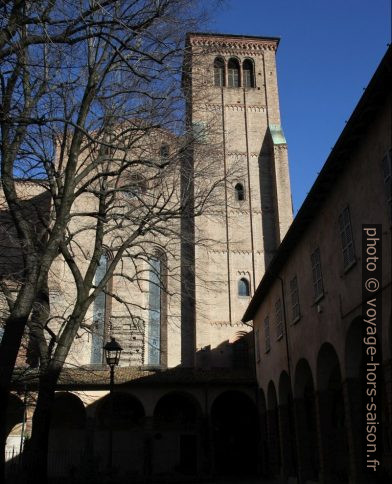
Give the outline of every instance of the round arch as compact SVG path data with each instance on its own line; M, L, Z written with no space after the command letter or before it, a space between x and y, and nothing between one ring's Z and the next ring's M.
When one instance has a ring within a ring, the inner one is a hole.
M51 424L51 428L80 429L85 428L86 418L86 414L84 404L78 396L70 392L56 392L52 411Z
M335 349L332 344L325 342L321 347L318 354L317 363L317 387L318 391L324 391L331 387L331 385L340 385L341 378L341 374L340 365L337 353ZM334 382L331 381L332 378Z
M282 371L279 380L279 385L278 389L279 393L279 405L287 405L291 397L292 400L292 395L290 379L287 372L286 371Z
M270 380L267 391L267 408L268 410L272 410L276 408L278 404L277 400L277 396L274 381Z
M312 372L309 364L306 359L300 359L297 364L295 369L294 390L294 398L303 398L307 392L314 392L314 382Z
M115 392L112 397L113 399L113 416L111 412L111 407L110 394L101 399L98 405L96 413L97 425L98 429L103 430L111 429L120 431L130 430L136 427L140 427L143 423L145 415L144 407L140 401L134 396L128 393L120 392Z
M155 406L153 416L155 426L178 426L182 428L189 426L194 426L201 417L202 413L200 405L194 396L186 392L173 391L165 394L159 399Z
M348 482L347 470L349 466L348 444L347 443L345 423L345 408L342 387L342 379L339 361L337 353L332 344L326 342L320 348L317 359L317 380L320 435L321 450L323 458L323 466L325 476L328 482Z
M362 356L362 324L361 318L358 317L353 320L350 325L346 335L345 350L345 366L346 378L360 378L360 372Z
M313 375L309 364L306 359L300 359L296 365L294 383L295 414L297 425L297 439L299 443L299 457L300 455L299 467L305 480L309 480L316 479L320 468L319 463L316 410Z

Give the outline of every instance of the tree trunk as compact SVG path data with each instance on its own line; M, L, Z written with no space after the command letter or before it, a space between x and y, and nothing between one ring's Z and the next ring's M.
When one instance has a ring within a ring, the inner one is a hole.
M56 386L58 377L58 371L43 371L40 378L38 398L32 421L32 433L31 438L25 451L25 461L27 464L25 469L27 482L34 484L47 484L48 480L47 470L48 462L48 447L50 426Z
M6 416L12 377L14 368L16 361L22 338L31 308L32 303L29 308L25 305L26 311L21 311L15 316L11 316L6 320L6 325L11 331L4 331L3 339L0 346L0 447L0 483L5 483L5 448L7 436L6 433Z

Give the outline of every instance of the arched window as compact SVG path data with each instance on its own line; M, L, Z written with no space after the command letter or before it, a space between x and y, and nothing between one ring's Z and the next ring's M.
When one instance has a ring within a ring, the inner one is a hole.
M146 356L148 365L165 365L166 329L166 293L165 289L166 283L166 258L164 253L159 251L154 256L149 259L149 299L148 304L149 310L147 336L147 354Z
M122 188L123 191L129 199L136 199L140 197L146 190L146 181L144 177L137 173L128 176L126 181Z
M238 282L238 295L241 296L249 296L250 294L250 285L248 279L244 278L241 278Z
M214 60L214 85L220 87L225 86L225 67L223 58L219 58L219 57Z
M167 159L169 156L169 146L165 143L163 143L160 148L160 158L163 160Z
M255 87L254 82L254 72L253 63L250 59L246 59L243 63L243 86L246 87Z
M240 78L239 74L240 72L240 68L238 60L234 59L230 59L228 63L228 86L231 87L239 87L240 85Z
M106 323L107 315L106 306L107 308L106 299L106 294L103 289L95 299L93 305L93 320L94 328L92 332L91 359L91 364L103 364L103 349L105 333L107 324ZM100 258L99 263L96 269L94 280L94 285L98 286L102 280L106 273L108 264L108 255L104 252Z
M245 194L244 187L241 183L237 183L235 186L235 200L237 201L241 201L245 200Z

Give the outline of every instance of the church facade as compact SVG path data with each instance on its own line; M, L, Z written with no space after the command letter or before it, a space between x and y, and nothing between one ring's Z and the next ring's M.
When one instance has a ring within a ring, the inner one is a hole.
M76 338L60 381L51 431L50 475L66 476L72 468L80 469L82 460L103 470L108 459L110 427L113 432L112 462L122 476L181 475L239 473L246 469L252 474L262 473L263 467L259 455L258 400L253 371L253 343L249 325L242 323L241 318L267 265L274 255L292 220L292 213L287 146L281 126L275 57L279 39L271 38L213 34L192 33L187 35L182 83L186 96L186 124L193 137L192 147L184 154L178 188L180 198L191 178L190 192L194 205L189 205L172 231L181 235L170 239L154 237L145 245L137 270L144 275L136 283L125 276L132 263L132 258L122 260L120 276L115 273L103 292L95 299L86 316L86 330L81 330ZM23 446L19 443L28 435L34 404L34 387L25 384L14 396L10 416L8 447L10 466ZM71 274L62 259L55 262L49 282L51 307L65 318L74 297ZM109 376L102 349L109 336L115 337L124 350L116 372L113 421L109 415ZM194 173L200 166L204 175L222 180L208 210L196 217L198 194L203 191L203 177L186 177L187 169ZM179 141L178 137L158 129L152 137L149 155L166 159ZM125 195L133 205L150 190L144 173L132 181L134 188ZM94 280L99 284L111 259L110 242L107 250L102 256ZM87 227L79 245L84 248L74 256L86 259L91 250ZM122 302L131 300L133 309L131 315ZM90 206L86 197L75 210ZM233 411L239 417L232 421Z

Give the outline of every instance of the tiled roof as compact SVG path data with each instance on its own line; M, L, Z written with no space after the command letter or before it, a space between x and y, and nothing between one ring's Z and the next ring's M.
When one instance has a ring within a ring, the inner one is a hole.
M169 369L156 370L133 367L118 367L115 371L115 381L116 385L130 385L134 386L172 384L177 384L181 385L188 384L252 384L256 382L251 369L247 369L214 368L210 369L198 369L177 367ZM79 368L64 368L61 374L58 385L61 387L65 386L70 387L106 387L109 382L109 369L105 367L81 367ZM38 383L38 371L30 369L19 369L15 371L13 382L15 386L27 385L32 387L36 387Z

